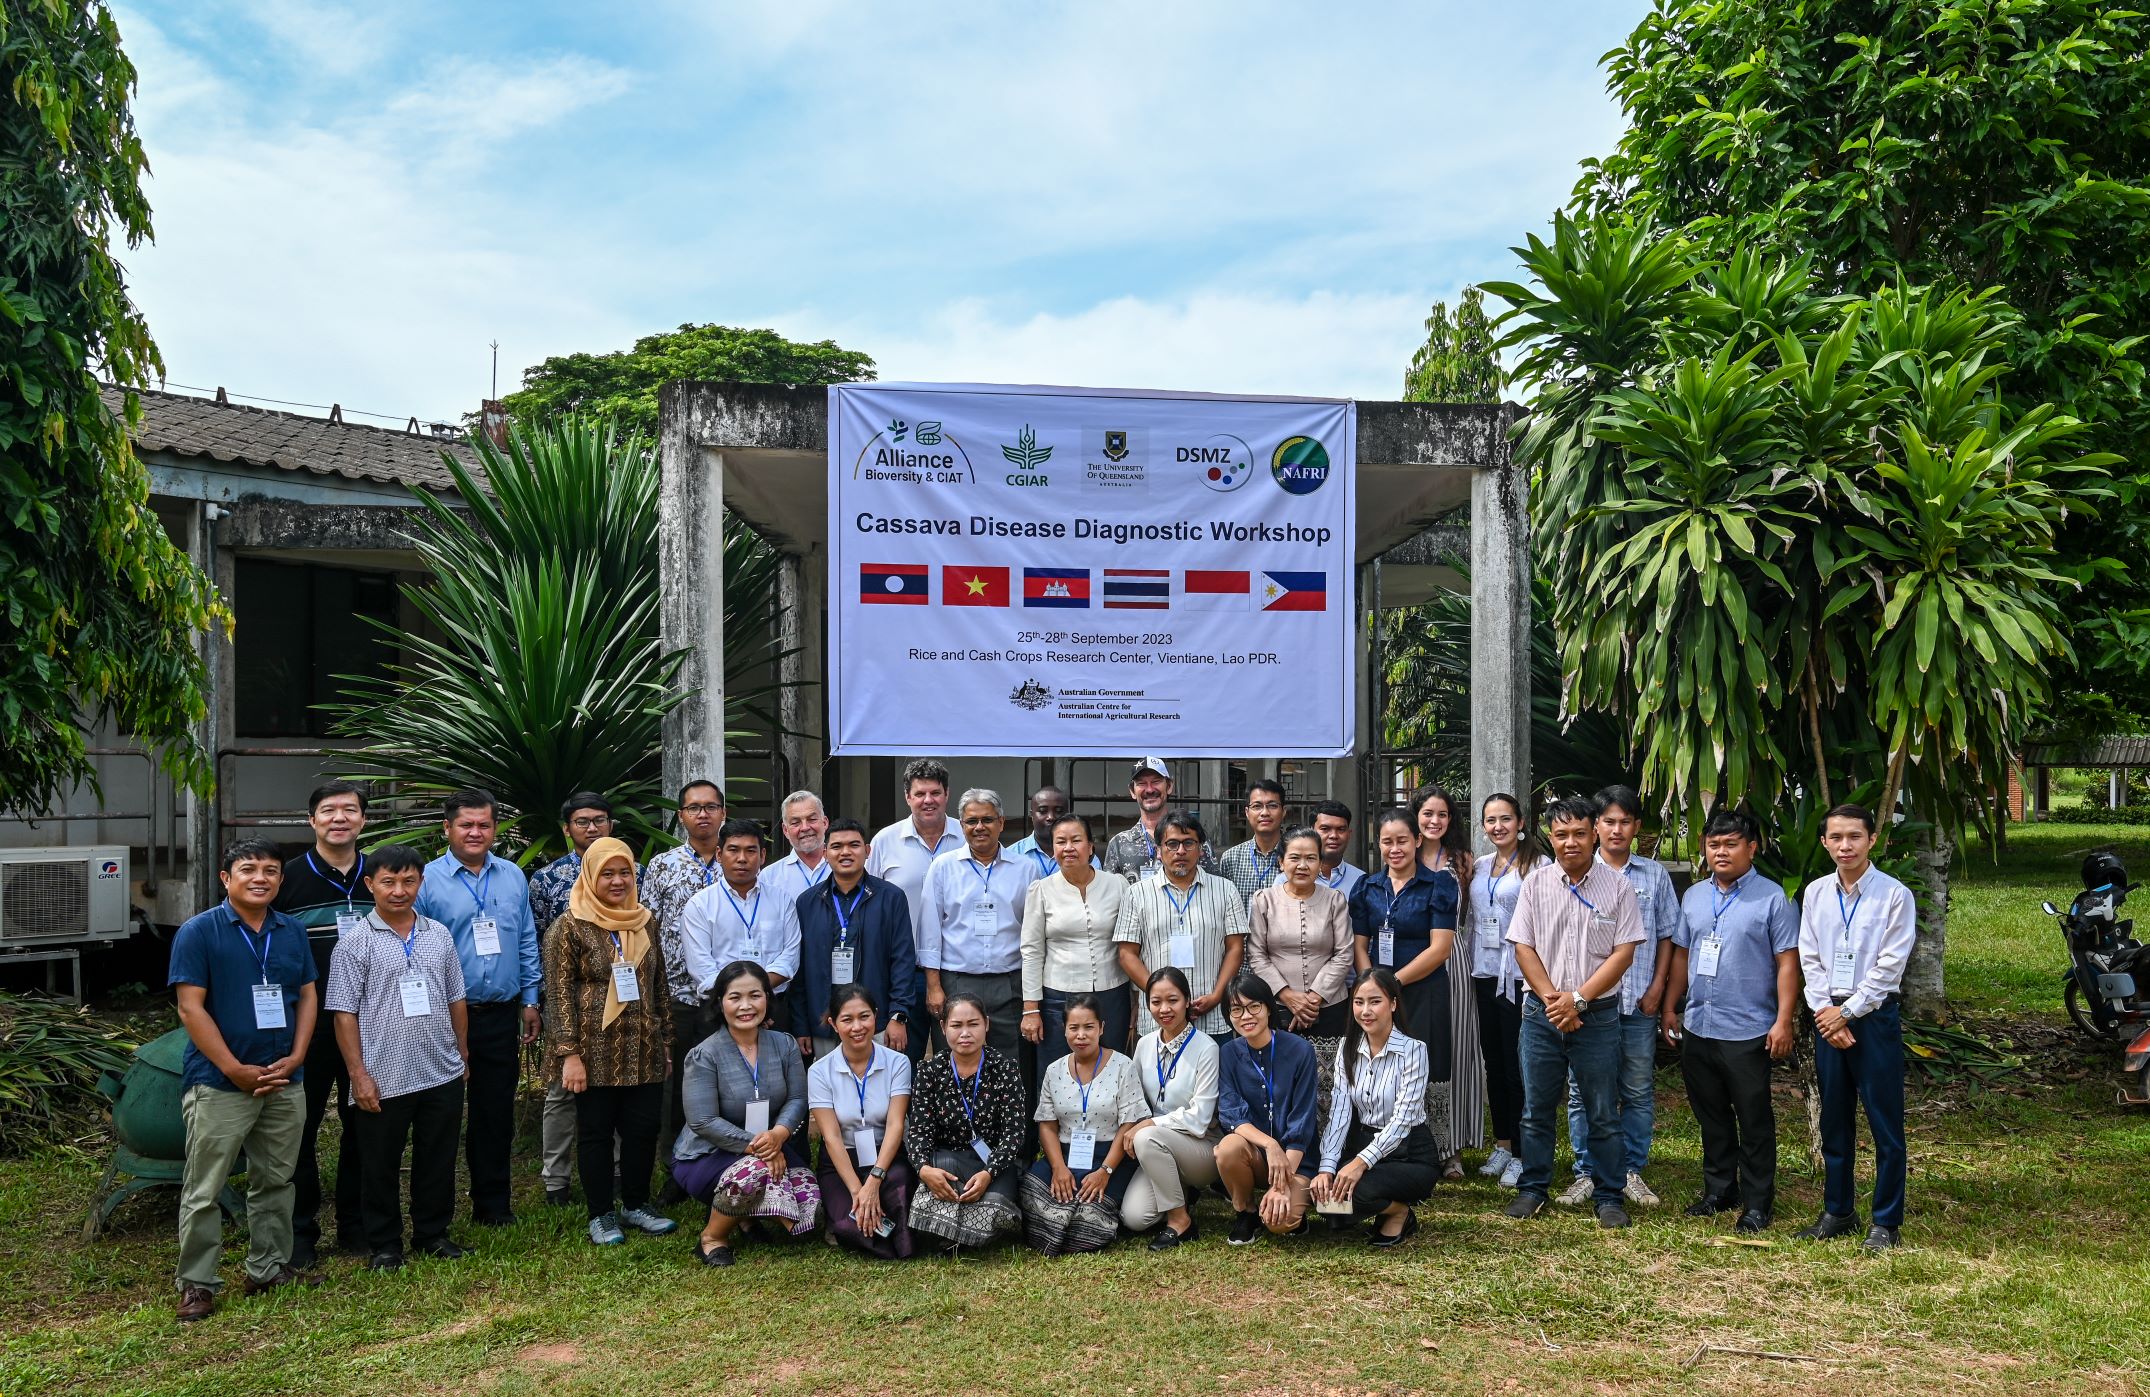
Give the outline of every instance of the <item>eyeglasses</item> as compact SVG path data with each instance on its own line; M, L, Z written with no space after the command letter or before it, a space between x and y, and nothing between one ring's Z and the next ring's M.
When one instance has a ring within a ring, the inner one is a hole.
M586 817L576 817L569 822L572 828L583 830L597 830L609 827L612 822L611 817L607 815Z
M966 817L960 822L966 827L972 827L981 828L988 827L1000 820L1000 816L980 816L978 817Z
M1236 1019L1260 1012L1265 1013L1267 1007L1257 1002L1241 1002L1231 1004L1227 1011L1228 1017Z
M688 815L702 815L720 813L725 809L725 805L705 802L686 805L681 806L681 813Z
M1197 848L1200 841L1187 838L1174 839L1168 838L1162 842L1160 847L1167 850L1174 850L1183 851Z

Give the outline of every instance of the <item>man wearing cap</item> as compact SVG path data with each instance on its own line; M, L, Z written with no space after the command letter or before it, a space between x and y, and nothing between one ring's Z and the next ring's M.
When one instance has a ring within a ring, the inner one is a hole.
M1167 809L1175 788L1167 760L1153 756L1137 759L1131 769L1130 795L1138 807L1138 817L1133 826L1111 837L1102 863L1105 871L1119 874L1132 883L1158 874L1162 869L1158 843L1159 823ZM1199 862L1201 870L1222 876L1219 864L1205 840Z

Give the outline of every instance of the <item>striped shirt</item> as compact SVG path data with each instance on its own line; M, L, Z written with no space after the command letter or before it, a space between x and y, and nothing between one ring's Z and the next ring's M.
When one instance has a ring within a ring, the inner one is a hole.
M1619 870L1634 891L1646 936L1636 947L1634 958L1619 987L1622 1015L1634 1014L1654 977L1661 943L1673 937L1682 920L1681 902L1668 873L1658 861L1632 854Z
M1635 895L1624 877L1594 858L1579 884L1571 885L1565 871L1556 863L1548 863L1526 876L1506 938L1513 946L1529 946L1536 951L1555 992L1578 992L1620 945L1640 943L1646 936Z
M1377 1132L1355 1157L1372 1167L1397 1148L1412 1129L1426 1122L1425 1100L1429 1063L1426 1045L1394 1029L1377 1055L1361 1037L1355 1073L1348 1075L1341 1061L1335 1071L1329 1115L1320 1139L1320 1173L1334 1174L1343 1162L1342 1154L1353 1120Z
M1281 834L1268 855L1261 853L1252 839L1226 849L1220 861L1220 872L1238 888L1244 908L1256 893L1278 881L1283 849Z
M1183 930L1192 937L1192 965L1181 964L1196 998L1215 989L1230 938L1244 939L1248 928L1239 892L1229 881L1206 871L1198 871L1194 883L1183 893L1162 876L1141 880L1127 890L1114 940L1137 945L1144 965L1152 971L1172 963L1171 938ZM1195 1026L1214 1035L1228 1030L1223 1004L1198 1017ZM1144 996L1138 992L1138 1030L1147 1034L1157 1028Z

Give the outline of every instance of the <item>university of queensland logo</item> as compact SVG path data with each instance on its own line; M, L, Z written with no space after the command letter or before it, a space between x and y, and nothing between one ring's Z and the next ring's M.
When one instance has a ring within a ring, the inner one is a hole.
M1302 435L1294 435L1281 442L1272 454L1271 471L1278 485L1287 492L1296 495L1308 495L1319 489L1329 477L1331 469L1330 459L1324 446L1316 439Z
M1107 429L1104 434L1103 454L1107 460L1117 462L1125 460L1129 452L1128 433L1124 430Z

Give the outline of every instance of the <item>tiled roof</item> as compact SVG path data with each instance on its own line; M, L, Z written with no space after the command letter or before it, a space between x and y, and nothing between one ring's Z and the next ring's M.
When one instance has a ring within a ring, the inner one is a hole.
M2033 743L2026 748L2023 759L2025 765L2094 768L2135 768L2150 767L2150 736L2108 736L2070 743Z
M141 421L134 434L136 449L379 482L408 484L436 490L451 488L452 479L440 460L445 450L466 464L475 461L469 445L459 438L444 438L420 432L336 422L322 418L157 391L141 391ZM104 398L116 413L123 407L121 390L107 385Z

